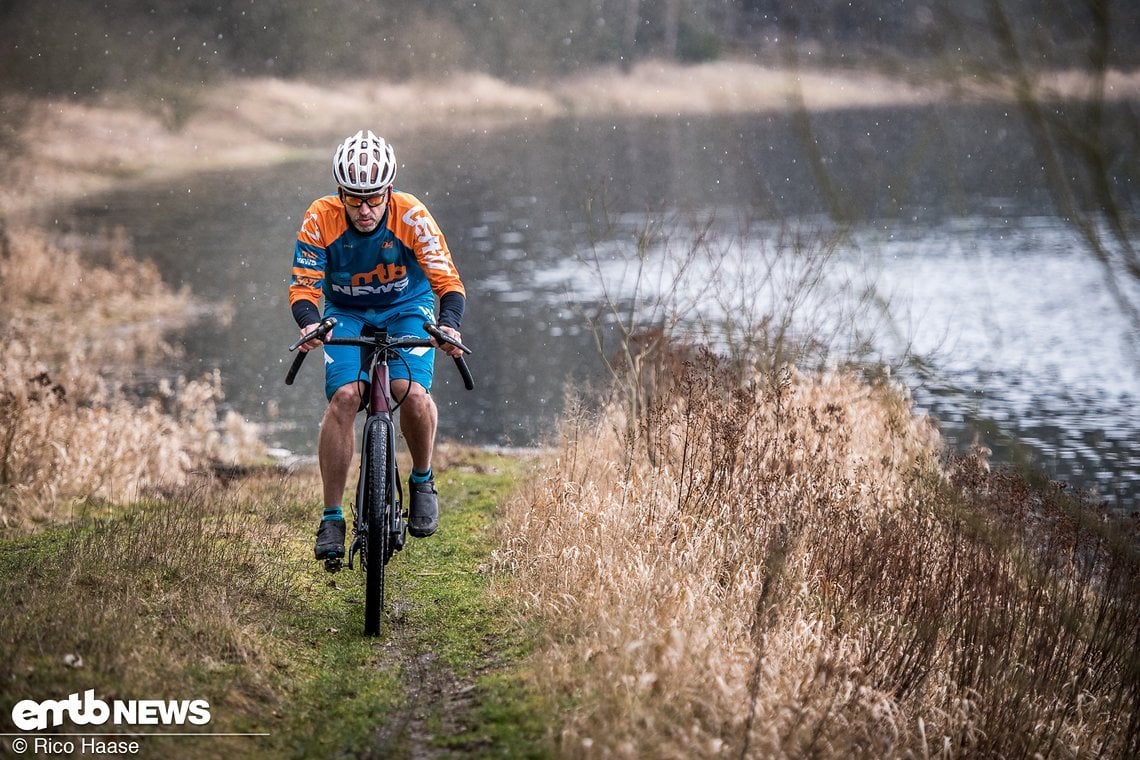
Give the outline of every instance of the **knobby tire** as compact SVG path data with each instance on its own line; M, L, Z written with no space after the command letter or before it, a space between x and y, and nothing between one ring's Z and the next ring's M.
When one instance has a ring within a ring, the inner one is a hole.
M385 566L388 559L390 493L389 472L390 460L391 422L383 419L368 420L369 429L364 437L366 449L362 454L366 462L365 508L366 528L365 556L366 582L364 635L369 636L379 635L384 604Z

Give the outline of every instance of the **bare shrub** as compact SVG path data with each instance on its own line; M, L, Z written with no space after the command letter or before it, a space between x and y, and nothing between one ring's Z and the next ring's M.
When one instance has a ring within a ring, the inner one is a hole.
M658 418L649 412L660 401L672 397L683 364L708 349L726 358L720 369L731 370L733 387L758 380L775 384L784 365L831 366L857 358L875 338L857 326L889 321L888 303L877 291L874 282L837 265L836 255L847 235L841 227L801 227L757 221L747 216L735 220L711 216L699 219L650 217L632 229L619 221L608 221L587 254L579 256L593 276L579 279L596 284L599 293L586 293L584 314L610 377L612 393L625 405L626 434L633 442L652 428Z
M39 232L20 230L6 234L6 254L0 261L0 282L7 293L0 326L9 338L0 360L0 527L27 526L35 522L69 517L78 503L124 502L142 496L147 488L181 485L195 472L206 473L214 460L233 461L257 456L263 450L251 425L231 417L220 423L221 384L217 373L195 380L155 371L149 387L139 387L140 368L157 367L175 351L163 336L166 328L190 316L190 295L166 288L153 264L131 259L124 239L112 239L109 268L91 267L78 251L65 249Z

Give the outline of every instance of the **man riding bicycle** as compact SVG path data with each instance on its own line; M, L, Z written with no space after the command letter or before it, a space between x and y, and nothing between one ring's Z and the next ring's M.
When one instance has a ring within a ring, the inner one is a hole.
M392 146L369 130L348 137L336 150L331 163L338 193L317 199L307 209L296 241L289 295L291 310L303 336L311 333L322 319L320 304L323 295L326 316L336 316L339 336L357 336L367 329L386 330L391 336L428 338L423 322L437 322L443 332L459 341L466 294L444 238L426 207L415 197L392 187L397 169ZM323 485L324 511L318 529L315 552L318 560L344 557L345 529L342 501L354 452L353 424L367 394L368 368L357 346L325 346L325 392L329 401L320 426L318 456ZM391 393L400 406L400 426L411 455L409 532L416 537L430 537L438 528L438 505L432 463L438 411L431 395L434 351L427 349L402 350L403 360L391 363ZM450 356L461 356L460 348L431 341ZM324 345L319 339L301 345L302 352Z

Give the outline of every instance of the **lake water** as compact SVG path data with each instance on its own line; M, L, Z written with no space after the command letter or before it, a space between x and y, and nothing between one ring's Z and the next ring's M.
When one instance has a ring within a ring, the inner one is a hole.
M482 444L533 445L551 436L568 383L589 383L601 377L598 353L584 317L600 296L598 275L581 257L597 250L610 292L621 291L636 232L653 219L669 219L682 243L697 225L709 223L719 246L737 261L736 283L753 284L749 262L779 249L771 242L789 229L812 230L832 242L824 281L813 297L821 308L853 281L866 284L889 309L853 309L831 319L838 332L874 337L864 355L893 364L907 351L924 355L928 363L902 374L920 408L936 415L948 440L961 447L979 439L1004 459L1023 451L1052 476L1098 492L1117 507L1136 508L1140 495L1140 335L1107 292L1106 274L1068 224L1055 216L1031 146L1005 108L989 107L852 111L813 116L811 127L780 115L553 122L463 134L425 135L396 141L401 187L425 199L446 234L471 297L463 337L477 352L470 360L478 388L468 394L448 363L436 367L441 436ZM166 187L145 186L80 203L61 226L125 227L139 255L157 260L170 283L187 284L201 301L226 306L234 320L224 327L209 321L189 327L182 339L186 372L221 368L229 404L264 426L269 443L311 455L323 404L319 365L306 366L294 387L282 384L295 331L287 306L286 285L299 216L313 197L330 191L328 161L336 136L306 160L267 169L197 175ZM1135 154L1118 174L1134 216L1136 206ZM645 249L650 265L667 270L668 244ZM777 304L788 288L775 280L754 293ZM696 265L683 281L698 284L703 275Z

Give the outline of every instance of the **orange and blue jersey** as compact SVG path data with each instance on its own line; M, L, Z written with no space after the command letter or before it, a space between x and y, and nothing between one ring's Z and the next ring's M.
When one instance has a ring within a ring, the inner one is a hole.
M425 303L434 304L434 295L442 298L450 292L465 298L465 291L444 237L424 204L411 194L392 190L384 218L375 231L361 234L348 221L342 201L335 195L319 198L307 208L296 243L289 293L290 307L302 306L307 312L309 301L315 308L324 297L326 303L340 308L367 311L401 310ZM448 309L444 308L439 321L444 324Z

